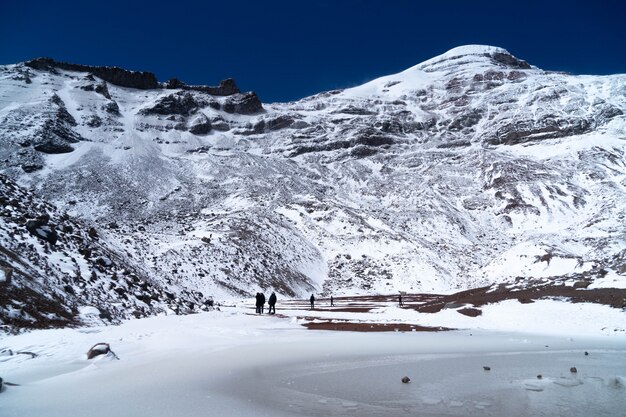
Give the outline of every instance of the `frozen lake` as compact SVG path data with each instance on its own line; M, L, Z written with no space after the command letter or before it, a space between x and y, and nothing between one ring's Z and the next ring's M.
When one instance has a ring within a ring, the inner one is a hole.
M241 374L225 385L230 392L240 394L242 399L251 400L293 415L316 416L404 416L408 415L435 416L528 416L551 415L586 416L618 416L626 410L626 388L620 375L626 375L623 353L593 353L594 359L580 361L581 352L557 352L496 355L424 355L389 357L374 357L357 361L315 362L278 368L262 375L258 372L244 374L250 384L241 384ZM570 363L583 363L575 375L568 371ZM401 384L401 375L411 375L412 383ZM490 364L492 371L484 371L482 367L486 363ZM542 379L536 379L537 372L541 372Z
M222 382L223 391L241 399L289 415L316 416L405 416L409 415L432 416L538 416L542 415L595 416L619 416L626 410L626 357L624 351L593 350L587 357L580 349L564 350L562 346L555 347L536 346L538 340L521 342L535 347L524 346L518 351L494 353L427 353L388 355L353 355L327 360L314 359L306 362L278 365L267 368L253 367L233 375ZM431 347L440 343L452 343L443 351L462 348L461 342L465 335L442 334L428 335L408 335L408 345L425 343ZM488 337L496 351L514 343L506 337L500 340L481 334L478 344L467 346L472 351ZM386 338L392 340L395 335L366 335L361 342L376 345ZM405 374L411 378L410 384L402 384L401 379ZM569 371L575 365L578 372L574 374ZM416 345L416 350L430 350ZM489 366L491 370L486 372L482 366ZM399 350L393 347L386 352Z
M286 320L235 314L180 316L131 321L120 326L86 329L68 329L33 332L3 339L1 347L38 352L38 357L0 355L0 374L5 380L22 384L18 387L8 387L0 395L0 417L73 417L148 416L153 417L194 416L408 416L622 416L626 406L626 340L622 335L584 337L550 336L486 331L357 333L306 330ZM109 341L121 360L103 357L88 361L83 355L95 342ZM400 379L405 375L411 377L412 383L403 384ZM577 374L570 373L571 367L577 367Z

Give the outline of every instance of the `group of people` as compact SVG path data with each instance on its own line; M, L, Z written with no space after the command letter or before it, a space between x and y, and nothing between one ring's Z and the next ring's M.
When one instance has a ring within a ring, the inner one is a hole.
M266 300L264 293L256 293L256 314L264 314L264 307ZM269 308L268 314L275 314L275 307L277 300L276 294L273 291L272 293L267 301Z
M310 309L313 310L314 308L315 301L315 297L314 294L311 294L310 299ZM334 306L334 299L332 295L330 297L330 306Z
M264 293L257 292L256 297L256 314L264 314L264 307L266 300ZM268 314L275 314L275 307L277 300L277 295L273 291L272 293L267 301L269 306ZM398 302L400 308L404 306L403 294L401 291L398 296ZM315 302L315 297L312 293L309 300L310 302L310 309L313 310ZM332 295L330 297L330 306L334 306L334 299Z

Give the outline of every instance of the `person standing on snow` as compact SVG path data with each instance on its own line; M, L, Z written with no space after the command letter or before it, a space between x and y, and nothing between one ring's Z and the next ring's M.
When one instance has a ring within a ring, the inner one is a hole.
M260 314L263 314L264 310L264 306L266 299L264 294L262 293L260 293Z
M258 291L256 294L256 313L259 314L261 313L261 304L260 300L261 295Z
M269 298L268 302L269 308L268 314L275 314L275 305L277 301L277 298L275 292L272 292L272 293Z
M311 310L315 309L314 308L314 305L315 299L314 295L312 294L310 298L310 302Z

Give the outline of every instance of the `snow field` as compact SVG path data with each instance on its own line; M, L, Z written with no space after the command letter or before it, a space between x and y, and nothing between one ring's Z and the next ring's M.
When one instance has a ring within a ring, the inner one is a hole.
M512 300L483 308L483 316L468 318L449 308L436 314L421 314L391 305L360 314L315 310L316 317L385 322L404 322L466 329L461 331L434 333L406 332L370 333L311 331L298 326L298 318L312 313L306 310L286 309L279 299L276 317L252 315L252 301L224 303L220 311L183 316L163 316L129 321L117 326L35 331L0 339L0 375L7 381L21 385L7 387L1 396L0 413L3 417L144 415L163 416L179 415L202 416L209 412L227 416L352 415L396 415L425 406L425 415L479 415L483 409L519 415L560 406L582 416L573 406L581 403L579 393L598 396L604 401L581 410L609 415L623 405L626 366L620 359L626 352L625 312L603 306L546 300L524 305ZM93 344L106 342L120 359L105 355L86 361L86 352ZM406 374L413 380L407 388L398 381ZM572 365L580 370L574 377L568 370ZM8 354L27 350L38 355ZM484 365L493 367L490 375L481 369ZM89 316L93 311L83 307L82 313ZM541 372L545 378L535 378Z

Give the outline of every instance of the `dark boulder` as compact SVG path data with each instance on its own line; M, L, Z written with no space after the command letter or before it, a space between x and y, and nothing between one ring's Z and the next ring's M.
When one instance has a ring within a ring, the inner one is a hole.
M201 135L208 134L212 128L211 123L207 116L202 113L201 112L198 116L191 121L189 129L189 132L196 135Z
M107 343L97 343L92 348L91 347L87 353L87 359L90 360L100 355L108 355L110 354L117 359L119 359L111 349L109 344Z
M0 267L0 269L3 273L3 278L4 279L0 280L0 285L8 286L11 285L13 273L13 268L9 267Z
M48 242L53 245L58 241L58 235L54 226L54 225L49 224L49 215L43 215L34 219L28 220L25 225L27 230L30 234L43 240Z
M463 308L456 311L459 313L465 315L469 317L476 317L482 315L482 311L480 309L472 308Z
M52 141L48 141L35 146L34 149L40 152L48 154L56 154L69 153L74 151L74 148L73 148L67 144Z
M21 165L21 167L24 172L29 173L35 172L39 170L43 169L43 165L39 164L25 164Z

